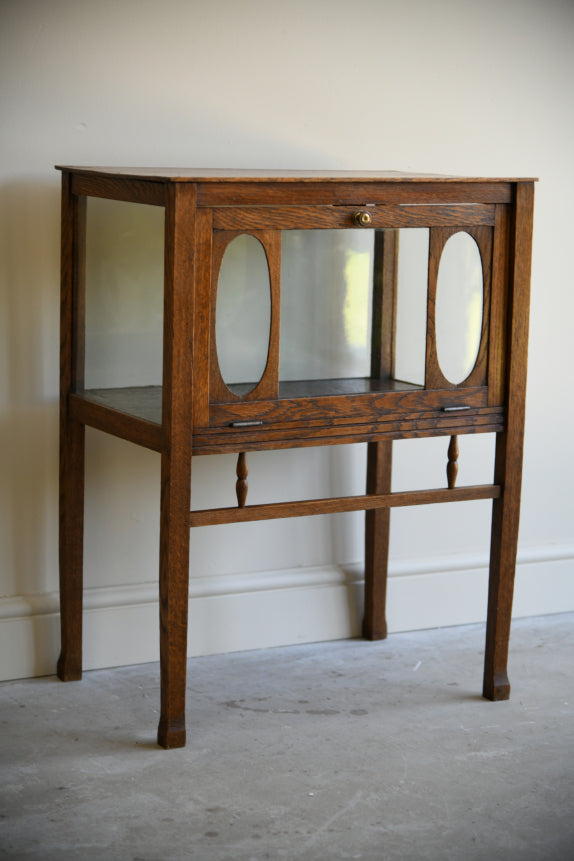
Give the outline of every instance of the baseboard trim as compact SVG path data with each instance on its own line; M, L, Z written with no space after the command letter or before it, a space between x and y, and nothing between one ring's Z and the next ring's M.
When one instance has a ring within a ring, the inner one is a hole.
M360 636L362 597L362 565L352 564L193 578L190 585L189 655L201 655ZM388 590L389 633L478 622L485 620L488 574L486 557L450 557L393 562ZM144 584L86 589L84 603L84 666L89 669L158 661L158 584ZM59 650L59 594L53 593L0 599L0 679L5 680L53 674ZM574 545L523 549L519 552L513 616L518 617L574 611Z

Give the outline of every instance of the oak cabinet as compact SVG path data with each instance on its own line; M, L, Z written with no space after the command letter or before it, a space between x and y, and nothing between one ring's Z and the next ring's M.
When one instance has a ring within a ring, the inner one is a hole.
M364 636L372 639L386 637L385 603L390 511L391 507L479 499L493 499L490 571L483 695L491 699L507 699L510 688L506 670L519 513L524 419L533 195L533 179L485 179L374 172L268 172L62 167L61 439L60 452L60 565L62 648L57 672L64 681L81 677L84 429L87 425L157 451L161 455L160 588L161 715L157 741L166 748L185 745L185 691L190 526L358 510L366 511ZM365 495L252 505L248 504L248 455L251 451L357 442L369 444ZM447 437L445 486L434 490L391 492L392 440L430 436ZM237 506L191 512L190 479L193 455L236 452ZM493 484L456 487L459 434L496 433Z

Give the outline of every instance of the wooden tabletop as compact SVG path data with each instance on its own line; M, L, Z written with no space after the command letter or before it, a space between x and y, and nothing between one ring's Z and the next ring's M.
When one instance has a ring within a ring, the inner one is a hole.
M220 169L198 168L156 168L134 167L88 166L69 166L57 165L56 169L80 175L84 175L131 179L143 179L166 182L254 182L319 182L332 183L354 181L363 183L376 182L509 182L535 181L534 178L500 177L491 178L442 175L437 174L394 171L367 171L281 170Z

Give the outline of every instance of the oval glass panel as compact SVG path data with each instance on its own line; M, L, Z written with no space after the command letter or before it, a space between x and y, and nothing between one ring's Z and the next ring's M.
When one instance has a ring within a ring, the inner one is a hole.
M219 274L216 307L216 348L221 375L226 385L237 394L242 396L255 388L264 373L269 348L271 313L271 295L268 263L264 248L257 238L243 233L231 241L224 252Z
M475 240L466 232L461 231L450 237L445 244L440 261L437 282L435 317L437 357L443 374L452 384L459 384L468 377L475 365L480 345L483 309L483 273L480 252Z

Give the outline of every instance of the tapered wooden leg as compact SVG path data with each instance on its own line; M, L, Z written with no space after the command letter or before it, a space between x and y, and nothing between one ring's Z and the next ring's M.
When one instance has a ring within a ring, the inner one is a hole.
M495 465L495 484L502 486L502 496L493 503L488 607L483 692L484 697L493 700L503 700L509 698L510 686L507 671L507 664L519 524L525 413L527 347L528 334L533 201L533 183L518 183L516 190L515 213L512 234L514 257L510 275L510 290L509 315L512 322L509 333L507 388L509 393L506 431L497 434Z
M393 379L394 367L399 231L394 229L374 230L373 300L372 313L371 374L374 379ZM365 596L364 603L363 636L371 640L383 639L387 636L386 607L387 576L390 526L390 508L366 511L365 520ZM367 464L367 494L391 493L392 445L391 440L368 443Z
M60 379L60 447L59 476L59 551L61 650L57 666L58 677L65 681L79 680L82 674L83 532L84 508L84 473L85 427L69 417L68 401L70 392L83 385L84 362L85 252L86 209L85 198L79 198L72 194L69 174L63 171L62 180L61 222Z
M83 523L84 501L84 444L85 430L83 425L67 419L64 414L61 421L60 452L60 494L59 531L61 651L57 666L57 675L64 681L80 680L82 675L82 606L83 584Z
M363 626L363 637L372 640L383 639L387 636L386 601L390 522L390 508L366 511L365 530L365 599ZM367 493L379 494L391 492L392 450L392 441L368 443L367 478Z
M167 455L162 455L161 519L160 526L160 656L161 678L161 713L158 731L158 743L165 748L183 747L186 741L185 710L189 562L189 486L190 480L189 459L184 456L177 461Z
M521 470L521 452L512 452L506 432L497 435L495 481L503 486L503 496L493 501L489 587L483 693L490 700L508 700L510 693L510 685L507 673L507 664L511 619L519 521Z
M190 526L192 427L191 380L191 327L194 277L195 187L175 184L166 189L164 312L164 344L162 417L166 443L161 462L160 561L159 583L160 609L161 714L158 729L158 743L165 748L183 747L186 741L185 704Z

